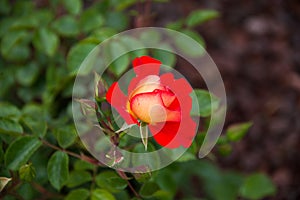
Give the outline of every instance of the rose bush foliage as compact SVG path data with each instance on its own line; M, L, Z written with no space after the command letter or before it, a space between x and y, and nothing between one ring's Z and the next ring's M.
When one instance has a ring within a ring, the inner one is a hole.
M129 22L133 15L137 1L104 0L100 1L63 0L35 1L16 1L0 0L0 76L1 80L0 105L0 198L5 200L20 199L66 199L70 200L99 199L173 199L198 198L200 189L207 199L235 199L239 196L243 198L258 199L276 193L272 183L264 174L244 175L240 173L220 170L215 162L208 159L197 160L196 155L205 133L198 133L187 152L175 163L164 169L150 173L137 173L133 174L119 172L102 165L88 153L78 137L73 124L71 109L71 93L76 71L87 54L99 43L118 32L132 27ZM128 90L129 94L123 94L122 108L117 109L122 104L113 101L117 84L113 85L108 99L111 104L127 122L144 122L150 125L157 142L163 146L172 148L179 145L188 146L192 140L171 142L172 136L161 139L154 126L164 121L175 124L179 122L178 113L181 121L190 108L185 111L178 103L181 93L172 87L168 88L163 86L178 82L170 76L161 77L154 73L149 77L142 75L144 58L140 58L134 61L136 76ZM209 10L196 10L185 18L166 25L170 28L183 32L203 44L203 39L193 28L210 19L217 16L217 12ZM233 125L221 138L214 154L230 152L231 143L240 140L251 124ZM170 53L153 50L145 50L142 55L151 55L166 65L175 66L176 56ZM138 103L148 98L158 103L160 116L153 117L148 108L143 112L137 112ZM123 72L112 69L108 78L110 83L115 82ZM211 99L209 94L204 90L197 90L198 99ZM129 67L127 62L121 63L125 70ZM161 64L151 59L151 66ZM192 179L200 180L201 184L196 184ZM159 43L162 38L156 38ZM206 117L203 121L210 121Z

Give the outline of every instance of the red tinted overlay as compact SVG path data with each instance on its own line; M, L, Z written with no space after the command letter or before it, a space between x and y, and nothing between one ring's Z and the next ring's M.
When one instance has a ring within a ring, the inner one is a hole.
M192 106L192 101L190 94L193 90L189 83L184 78L175 79L172 73L166 73L159 76L159 72L161 64L160 61L148 56L143 56L133 60L133 65L136 77L131 80L128 89L128 95L125 95L121 90L117 82L113 83L106 94L107 101L112 105L126 122L128 124L140 124L137 122L142 121L148 125L155 141L162 146L171 149L182 147L188 148L192 142L196 132L196 124L191 118L190 113Z

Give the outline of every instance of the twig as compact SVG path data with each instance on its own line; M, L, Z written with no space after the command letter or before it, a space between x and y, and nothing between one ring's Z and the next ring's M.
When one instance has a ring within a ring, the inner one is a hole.
M97 166L105 166L102 163L95 159L90 157L83 154L77 154L73 152L67 150L56 146L43 139L40 139L44 145L45 145L53 149L61 151L67 153L69 155L79 159L90 163Z
M43 194L43 199L53 198L57 197L55 198L62 198L63 196L58 194L52 193L50 192L42 186L34 182L31 182L31 185L41 194Z
M116 170L118 174L119 174L122 179L126 180L129 187L133 193L137 198L141 199L141 197L138 193L134 188L130 182L128 177L127 176L123 171L117 170Z

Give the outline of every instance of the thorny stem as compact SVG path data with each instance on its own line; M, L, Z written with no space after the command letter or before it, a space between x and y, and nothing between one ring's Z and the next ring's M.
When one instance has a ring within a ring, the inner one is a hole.
M140 195L139 195L129 181L130 180L126 180L129 187L134 194L137 198L141 199Z
M141 198L137 191L134 188L128 179L127 175L122 171L116 170L117 172L120 176L122 178L126 181L130 189L136 197L140 199ZM116 146L118 146L119 142L119 136L120 135L116 134L110 138L112 143ZM102 124L103 125L111 131L114 132L104 121ZM99 117L99 113L97 112L96 112L98 117ZM111 124L110 118L108 118L108 120Z
M100 119L102 118L101 114L97 111L99 110L96 110L96 115L98 119L98 123L101 125L99 126L102 126L113 132L114 132L111 127L107 125L104 121L99 120Z
M128 179L129 179L126 174L122 171L118 170L116 170L120 177L127 181L127 183L130 189L137 198L141 199L141 197L138 193L134 188Z

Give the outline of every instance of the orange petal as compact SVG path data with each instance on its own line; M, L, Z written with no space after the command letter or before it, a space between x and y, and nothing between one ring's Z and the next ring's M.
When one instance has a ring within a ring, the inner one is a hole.
M132 63L133 63L134 68L135 67L146 64L161 64L161 62L160 61L153 58L149 56L140 56L142 57L135 58Z
M126 106L127 98L121 90L118 83L116 82L112 84L107 92L106 97L107 101L114 107L126 122L128 124L138 123L137 122L137 120L131 115L126 111Z
M168 107L171 105L176 98L176 96L174 95L175 94L169 91L161 91L161 96L165 106Z
M164 89L164 87L160 85L160 80L159 76L155 75L148 75L137 84L135 89L133 90L129 96L129 98L130 98L137 94L143 93L152 92L157 89Z
M172 121L180 121L181 117L180 111L174 111L170 110L165 107L161 97L161 94L158 92L151 92L147 93L144 93L135 95L130 101L130 107L132 112L142 121L147 123L154 124L159 122Z
M112 99L112 95L114 91L115 87L119 84L116 82L114 82L110 87L107 92L106 95L106 100L111 104Z
M164 147L171 148L176 148L181 146L180 143L178 145L177 143L174 139L176 136L178 132L179 126L180 128L180 122L167 122L165 123L160 123L156 125L149 125L149 128L152 134L155 141L160 145Z
M149 75L159 75L159 72L161 63L160 61L155 59L148 56L140 56L142 57L135 58L132 63L134 67L134 72L135 70L136 77L132 79L128 87L128 94L132 93L132 91L136 89L139 82Z

